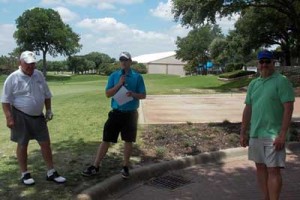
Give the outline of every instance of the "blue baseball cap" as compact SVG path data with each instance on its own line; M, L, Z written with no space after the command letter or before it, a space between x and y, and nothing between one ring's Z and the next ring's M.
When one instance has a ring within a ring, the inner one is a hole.
M263 50L259 52L257 56L258 60L265 59L273 59L273 53L267 50Z

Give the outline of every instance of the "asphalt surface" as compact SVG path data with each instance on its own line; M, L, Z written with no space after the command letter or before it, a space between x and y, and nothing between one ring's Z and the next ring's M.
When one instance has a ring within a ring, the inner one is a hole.
M131 172L130 180L123 180L119 174L111 177L79 194L74 198L84 200L90 199L125 200L166 200L228 200L246 200L261 199L261 194L256 185L255 170L254 164L247 160L247 148L236 148L221 151L201 154L191 157L187 157L171 161L134 168ZM240 122L244 104L245 94L214 94L210 95L189 95L167 96L149 96L141 102L139 124L155 124L184 123L188 122L197 123L220 122L227 120L231 122ZM286 200L300 200L300 143L294 143L289 145L287 157L287 165L286 169L282 170L283 180L283 185L281 199ZM300 97L296 98L293 119L295 121L300 121Z

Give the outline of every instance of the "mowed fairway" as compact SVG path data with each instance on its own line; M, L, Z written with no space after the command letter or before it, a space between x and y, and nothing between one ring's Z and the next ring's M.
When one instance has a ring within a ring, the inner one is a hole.
M0 195L1 199L71 199L73 195L90 186L114 174L119 173L122 160L122 142L112 146L102 165L100 175L95 177L89 178L82 177L80 173L85 167L91 163L102 136L102 130L104 123L107 118L107 114L110 109L110 99L106 98L105 93L105 86L107 81L107 77L94 75L81 75L68 77L49 77L49 86L53 94L52 103L52 108L54 115L53 120L49 122L49 129L51 137L54 160L58 172L67 178L67 183L63 185L57 185L51 182L45 180L46 167L41 155L38 144L34 140L30 142L28 151L29 155L28 163L28 167L36 183L33 187L26 187L19 183L20 174L16 159L15 152L16 144L10 141L10 134L3 114L1 111L0 120ZM160 75L145 75L144 78L148 94L192 94L203 93L207 89L222 89L224 83L218 81L216 76L206 76L184 77ZM141 147L142 142L139 138L135 146L135 154L133 155L132 162L134 164L139 162L139 152L142 151ZM3 82L5 77L1 75L0 92L2 93Z

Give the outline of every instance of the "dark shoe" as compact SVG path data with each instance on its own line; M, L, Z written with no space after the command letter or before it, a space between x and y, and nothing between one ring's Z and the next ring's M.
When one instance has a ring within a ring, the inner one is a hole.
M123 166L122 171L121 169L121 174L124 179L128 179L130 175L129 172L129 170L127 166Z
M92 165L90 166L81 173L83 176L88 176L86 177L91 176L98 174L99 170L99 167L96 167Z
M30 173L26 173L21 179L21 181L24 185L31 186L29 185L34 185L35 183L34 179L32 178Z
M66 178L63 177L58 174L57 171L54 171L52 175L50 176L47 175L46 180L48 181L52 181L59 184L64 183L66 182Z

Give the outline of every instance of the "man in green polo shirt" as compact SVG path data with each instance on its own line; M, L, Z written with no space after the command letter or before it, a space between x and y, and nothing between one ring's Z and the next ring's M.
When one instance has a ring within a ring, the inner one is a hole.
M241 146L245 147L249 145L248 158L256 163L256 171L258 184L264 195L264 200L278 200L280 195L282 184L282 179L280 169L285 167L285 157L286 159L285 144L288 130L292 117L294 100L295 100L293 88L291 84L287 78L275 71L274 61L272 52L265 50L258 53L258 69L260 73L260 77L252 81L249 85L247 92L245 103L246 104L243 113L240 140ZM250 133L248 137L246 132L248 127L250 123Z

